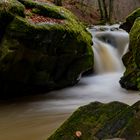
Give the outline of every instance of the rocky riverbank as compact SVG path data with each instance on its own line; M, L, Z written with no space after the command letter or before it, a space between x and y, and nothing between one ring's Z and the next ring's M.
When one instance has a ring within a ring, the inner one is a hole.
M123 62L126 68L126 70L123 76L120 81L121 86L127 89L138 90L140 90L140 57L140 52L139 54L140 46L140 37L139 39L140 33L140 18L139 20L140 14L140 8L139 8L127 17L126 22L124 22L121 26L121 28L125 29L128 33L129 31L130 37L129 50L123 57Z
M140 101L137 102L131 106L128 105L120 102L113 102L106 104L101 103L99 102L95 102L91 103L88 105L81 107L73 113L73 115L59 128L56 131L53 135L48 138L48 140L83 140L105 140L109 139L114 140L114 139L125 140L139 140L140 138L140 121L139 123L140 115ZM126 68L126 70L123 76L120 81L121 86L127 89L136 90L140 90L140 63L139 65L140 59L140 47L139 49L140 43L140 9L138 9L135 11L127 17L126 22L121 25L121 29L122 28L128 31L130 35L130 39L129 50L123 57L123 62Z
M61 88L68 86L73 85L79 81L80 76L83 72L88 70L93 67L93 54L91 46L92 46L92 38L90 34L86 29L71 12L61 7L57 7L48 3L44 2L29 0L2 0L0 3L0 92L0 97L7 97L17 95L15 96L20 96L24 94L29 94L41 92L45 92L49 90Z
M99 140L105 140L109 139L118 138L124 140L139 140L140 138L140 121L139 123L140 115L140 102L138 102L131 106L129 106L123 103L117 102L113 102L106 104L105 104L98 102L93 102L88 105L81 107L75 112L73 114L51 137L47 139L50 140Z

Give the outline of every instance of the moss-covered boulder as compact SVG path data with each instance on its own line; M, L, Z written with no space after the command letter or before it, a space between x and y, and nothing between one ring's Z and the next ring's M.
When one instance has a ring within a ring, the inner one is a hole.
M127 32L131 32L130 31L135 21L139 16L140 18L140 8L139 8L134 11L129 15L128 16L126 19L126 21L120 25L120 29L121 28L127 31Z
M127 89L140 90L140 18L137 18L130 32L130 37L129 52L124 55L123 58L123 62L126 68L126 70L123 76L120 81L121 86Z
M28 94L32 92L39 92L63 87L74 84L78 81L80 76L83 72L88 70L92 68L93 64L93 54L91 46L92 44L92 38L84 26L78 21L76 17L67 10L63 8L54 6L47 3L37 1L29 0L1 0L0 3L0 97L4 96L3 97L16 94L20 95L24 94Z
M140 140L140 101L131 106L129 106L123 103L117 102L113 102L106 104L101 103L99 102L95 102L91 103L88 105L81 107L75 112L73 114L60 128L58 128L54 134L47 139L50 140L105 140L115 138L121 138L127 140Z

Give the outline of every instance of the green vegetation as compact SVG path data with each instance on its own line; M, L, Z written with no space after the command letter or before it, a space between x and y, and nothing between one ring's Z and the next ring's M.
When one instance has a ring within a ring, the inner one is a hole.
M127 18L125 25L130 25L132 26L127 26L127 31L131 30L130 31L130 39L129 52L123 56L123 62L126 68L126 70L123 77L121 78L120 82L122 87L129 89L140 90L140 58L140 51L139 53L140 47L140 19L138 18L136 18L140 16L140 9L138 9L131 14ZM135 19L135 23L134 21Z
M118 102L113 102L106 104L101 103L97 102L93 102L88 105L81 107L76 111L73 114L60 128L58 128L54 134L47 139L50 140L93 140L110 139L116 137L120 138L124 138L128 140L139 140L140 138L139 132L140 128L140 121L139 123L140 115L140 102L138 102L132 106L129 106L125 104ZM80 131L82 135L78 137L76 133L77 131L79 132Z
M126 20L120 27L128 32L130 32L131 29L135 21L139 16L140 18L140 8L139 8L134 11L129 15L128 16L126 19Z
M13 3L9 0L5 10L5 2L1 2L0 13L0 25L5 27L0 29L0 89L3 96L14 96L10 93L21 94L28 94L32 92L38 92L46 91L71 85L73 85L78 82L80 75L85 71L92 69L93 65L93 54L91 46L92 44L92 38L90 34L86 29L84 25L81 24L73 14L67 10L63 8L39 2L35 2L31 0L18 0L20 1L12 0ZM6 19L5 25L2 24L4 19ZM13 10L11 10L11 7L17 7Z

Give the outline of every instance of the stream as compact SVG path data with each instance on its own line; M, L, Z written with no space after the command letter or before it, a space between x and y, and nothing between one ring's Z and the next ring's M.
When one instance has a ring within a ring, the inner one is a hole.
M63 89L54 91L41 95L30 96L21 98L18 98L6 101L0 101L0 140L44 140L52 134L79 106L82 106L91 102L98 101L106 103L113 101L120 101L125 103L131 105L140 99L140 92L134 91L128 91L120 87L119 80L123 73L124 69L121 59L122 55L127 51L129 38L127 33L123 31L112 31L108 30L100 32L93 28L89 30L93 35L95 39L93 39L94 45L93 49L95 50L94 54L95 58L95 74L85 77L83 77L79 83L73 87Z

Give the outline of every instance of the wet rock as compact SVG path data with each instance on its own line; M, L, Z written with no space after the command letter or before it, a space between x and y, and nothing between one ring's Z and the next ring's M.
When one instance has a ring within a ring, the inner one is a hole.
M66 86L73 85L78 82L80 76L83 72L88 70L93 67L93 54L91 46L92 46L92 38L86 29L82 24L78 22L77 18L67 10L63 8L54 6L49 4L31 0L1 0L0 3L0 97L7 97L17 95L15 96L20 96L24 94L28 94L41 92L45 92L49 90L66 87Z
M119 28L117 27L113 27L109 30L114 31L119 31Z
M135 21L139 16L140 18L140 8L137 9L129 15L128 16L126 19L126 21L120 25L120 29L121 28L127 31L127 32L131 32L130 31Z
M130 37L129 52L126 53L123 57L123 62L126 68L126 70L123 76L120 81L120 83L123 88L135 90L140 90L140 62L139 64L140 60L140 37L139 39L140 33L140 18L137 18L134 23L130 32Z
M63 125L59 128L56 131L53 135L48 138L48 140L79 140L108 140L106 139L113 140L140 140L140 136L136 134L140 131L140 101L131 106L129 106L123 103L117 102L113 102L106 104L101 103L99 102L95 102L91 103L88 105L81 107L76 111L73 114L69 119L65 121ZM76 134L74 133L78 131L82 134L78 138Z

